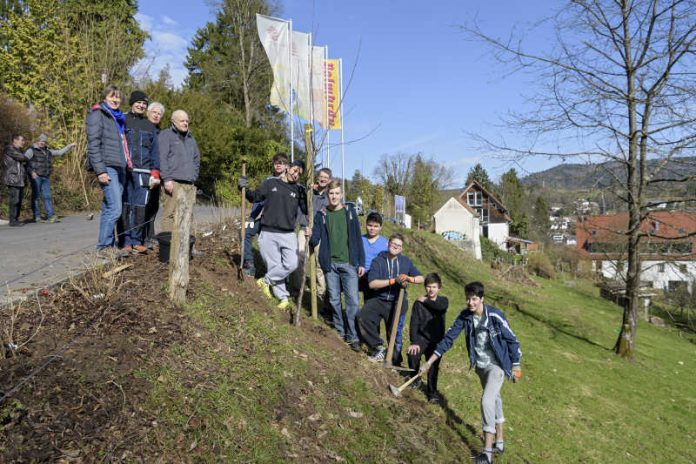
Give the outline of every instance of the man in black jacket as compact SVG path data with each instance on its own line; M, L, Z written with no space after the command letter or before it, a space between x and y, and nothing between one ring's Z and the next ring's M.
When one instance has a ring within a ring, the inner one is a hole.
M159 188L160 180L160 168L157 129L154 124L149 121L145 114L147 108L148 98L144 92L137 90L132 92L129 101L131 108L126 115L126 137L132 162L132 170L127 172L123 212L123 251L130 252L144 253L148 250L144 244L146 225L146 206L149 201L151 189Z
M3 158L4 166L4 176L3 180L8 189L9 211L9 225L13 227L25 225L19 221L19 216L21 204L23 197L25 184L27 159L21 150L25 143L25 139L23 135L16 134L12 136L12 142L6 147Z
M417 298L413 305L410 326L410 338L411 344L407 349L409 368L417 372L420 367L420 361L423 354L429 360L438 344L445 335L445 314L448 308L448 298L438 295L442 284L438 273L430 273L424 278L425 294ZM428 372L427 393L428 400L432 403L439 403L440 397L437 391L437 384L440 359L436 360ZM420 379L412 384L417 388L420 384Z
M286 310L289 306L289 293L286 286L286 278L298 267L298 256L297 252L298 242L294 232L297 221L298 208L301 214L307 215L307 201L305 188L297 182L305 170L303 161L295 160L282 176L268 178L261 184L257 190L246 189L246 199L253 203L265 201L263 214L260 221L260 231L258 241L261 255L266 265L267 270L266 275L257 280L257 284L268 298L274 296L280 300L278 307ZM247 187L247 178L242 176L238 182L239 189ZM304 232L306 236L311 236L311 229L307 227Z
M29 159L29 172L31 177L32 195L32 209L34 222L38 222L40 219L39 197L41 197L43 203L47 221L51 223L59 222L57 218L54 214L50 181L50 176L52 172L52 167L53 157L57 156L61 156L69 152L76 144L74 143L69 144L59 150L50 149L47 147L48 137L42 133L32 147L25 152L25 157Z

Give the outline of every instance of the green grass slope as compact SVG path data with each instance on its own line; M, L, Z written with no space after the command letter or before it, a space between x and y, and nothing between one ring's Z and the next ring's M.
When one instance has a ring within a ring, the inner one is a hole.
M620 307L599 298L597 289L587 281L565 282L534 279L534 285L506 281L497 276L487 264L472 261L437 235L419 232L406 232L405 254L413 259L423 273L437 271L444 280L442 294L450 298L449 323L465 305L463 286L467 281L480 280L486 285L486 302L503 309L521 343L524 377L519 384L506 383L503 390L506 420L506 455L498 462L569 463L605 462L686 463L696 462L696 367L696 344L673 329L656 327L640 322L638 331L636 360L631 363L618 358L611 350L617 336L621 320ZM469 443L477 442L480 426L479 400L480 392L478 377L468 369L467 354L462 339L442 360L440 386L450 406L463 421L456 429Z

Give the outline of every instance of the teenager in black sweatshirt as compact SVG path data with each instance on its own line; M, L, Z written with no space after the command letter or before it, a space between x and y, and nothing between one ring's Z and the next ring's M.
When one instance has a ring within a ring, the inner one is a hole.
M448 298L438 295L442 285L440 277L437 273L430 273L425 278L424 284L425 288L425 294L419 297L413 304L410 325L410 338L411 344L407 351L409 368L419 372L421 356L425 355L426 359L430 358L439 342L445 336L445 314L448 308ZM441 400L437 390L437 384L439 369L439 359L433 363L429 371L426 391L428 400L433 403L437 403ZM413 385L419 386L419 380Z

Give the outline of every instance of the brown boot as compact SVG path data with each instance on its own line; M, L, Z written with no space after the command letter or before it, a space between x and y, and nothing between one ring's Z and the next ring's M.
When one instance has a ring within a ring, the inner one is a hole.
M138 253L141 254L146 254L148 250L149 249L145 246L141 245L136 245L132 248Z

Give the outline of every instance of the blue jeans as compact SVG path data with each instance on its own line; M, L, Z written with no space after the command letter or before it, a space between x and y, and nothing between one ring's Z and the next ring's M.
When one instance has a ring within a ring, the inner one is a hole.
M260 220L254 221L250 219L249 221L253 222L253 226L248 225L245 227L244 250L244 267L251 268L255 268L254 258L252 246L253 244L253 237L259 234L260 226Z
M115 239L114 228L122 213L123 201L123 194L126 172L126 168L106 167L106 172L110 178L110 182L105 185L101 184L103 194L103 198L98 240L97 245L97 249L101 249L115 246Z
M358 341L358 337L356 329L356 318L359 310L358 291L358 277L356 268L348 263L332 263L329 271L324 273L326 281L328 300L333 312L333 324L339 335L348 342ZM347 331L345 330L344 321L341 304L341 291L343 291L345 306L347 327Z
M54 214L52 199L52 195L49 178L44 176L38 176L35 178L31 177L32 185L32 210L34 219L38 219L40 217L39 196L40 196L43 202L46 215L47 218L51 218Z

